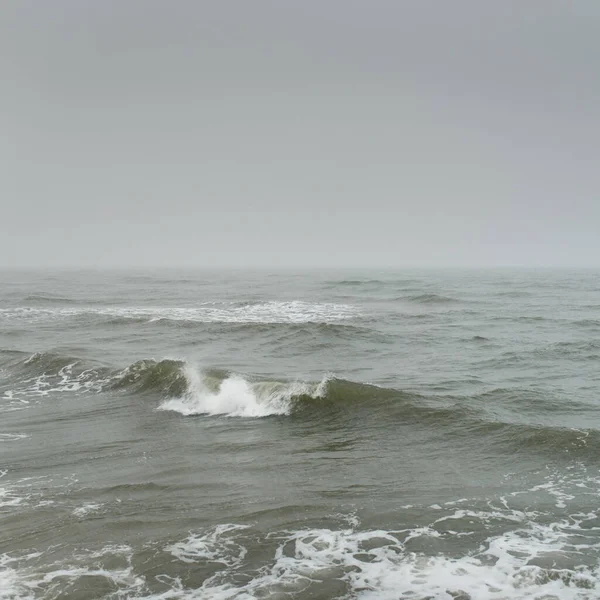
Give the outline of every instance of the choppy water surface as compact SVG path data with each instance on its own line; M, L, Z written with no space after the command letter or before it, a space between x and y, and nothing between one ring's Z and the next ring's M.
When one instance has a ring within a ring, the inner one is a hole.
M0 598L311 599L595 599L600 597L600 275L595 271L447 271L270 273L266 272L7 272L0 274Z

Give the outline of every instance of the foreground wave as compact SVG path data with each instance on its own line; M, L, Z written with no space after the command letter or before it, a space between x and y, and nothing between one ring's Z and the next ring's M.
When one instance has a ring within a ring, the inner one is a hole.
M463 498L430 507L406 505L397 528L364 528L356 513L330 515L330 525L320 524L303 528L275 530L265 533L251 525L227 522L189 531L188 536L137 550L128 544L110 544L97 548L81 549L57 559L53 552L34 552L0 558L0 581L5 598L65 597L65 591L75 597L231 600L258 598L293 598L303 593L312 598L368 599L461 600L597 599L600 587L598 521L598 508L584 513L568 486L584 486L591 494L599 493L600 479L580 466L572 472L569 479L551 472L538 484L480 502ZM73 512L79 519L102 508L98 505L86 505ZM405 523L428 509L430 517L418 524ZM464 552L452 552L453 546L460 544ZM548 505L563 511L559 518Z
M557 399L526 389L500 388L470 396L455 396L444 394L423 394L342 379L327 373L320 381L272 380L215 369L201 369L186 361L170 359L137 361L122 369L87 364L85 360L53 353L25 354L10 352L3 355L5 382L0 389L0 411L24 410L52 395L109 393L152 398L157 410L177 413L184 416L207 415L253 418L276 416L294 416L321 419L326 413L341 417L348 414L380 423L413 424L417 427L472 436L486 436L490 444L510 445L520 452L526 449L554 453L570 452L572 456L591 455L600 448L600 428L596 408L572 402L569 410L579 418L584 410L590 415L586 429L569 425L569 413L565 413Z

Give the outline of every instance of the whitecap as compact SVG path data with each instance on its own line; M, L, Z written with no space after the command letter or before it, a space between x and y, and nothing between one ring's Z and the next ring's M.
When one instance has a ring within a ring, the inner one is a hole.
M191 307L152 307L134 306L47 308L46 309L22 307L0 309L0 317L9 320L24 320L30 322L65 319L87 315L119 318L142 319L152 322L167 320L209 323L248 323L265 324L288 323L294 324L311 323L336 323L360 316L359 308L346 304L324 303L295 300L293 301L269 301L258 303L236 304L228 302L204 303Z
M157 409L177 412L183 415L224 415L234 417L263 417L271 415L285 415L290 413L293 408L295 398L305 395L315 398L324 397L330 376L326 376L317 384L301 382L251 382L239 375L233 374L221 381L216 390L209 387L202 372L186 363L183 370L187 381L187 390L183 396L163 401Z

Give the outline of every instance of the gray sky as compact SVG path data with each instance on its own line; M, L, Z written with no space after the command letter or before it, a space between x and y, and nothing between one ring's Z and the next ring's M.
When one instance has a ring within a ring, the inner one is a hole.
M252 0L177 1L165 0L2 0L0 8L0 265L75 266L273 266L600 265L600 2L596 0L410 0Z

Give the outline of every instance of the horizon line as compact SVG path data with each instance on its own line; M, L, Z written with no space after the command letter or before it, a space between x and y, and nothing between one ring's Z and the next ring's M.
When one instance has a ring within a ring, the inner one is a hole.
M139 265L134 264L122 265L95 265L91 264L73 265L0 265L0 271L40 271L44 270L67 271L93 271L164 270L182 270L213 271L217 270L234 271L314 271L337 270L383 270L387 271L400 270L445 270L520 269L566 270L579 269L600 269L600 264L562 264L557 265L547 264L473 264L469 265L457 264L438 264L433 263L420 265L242 265L227 264L223 265L194 265L188 264L156 265Z

